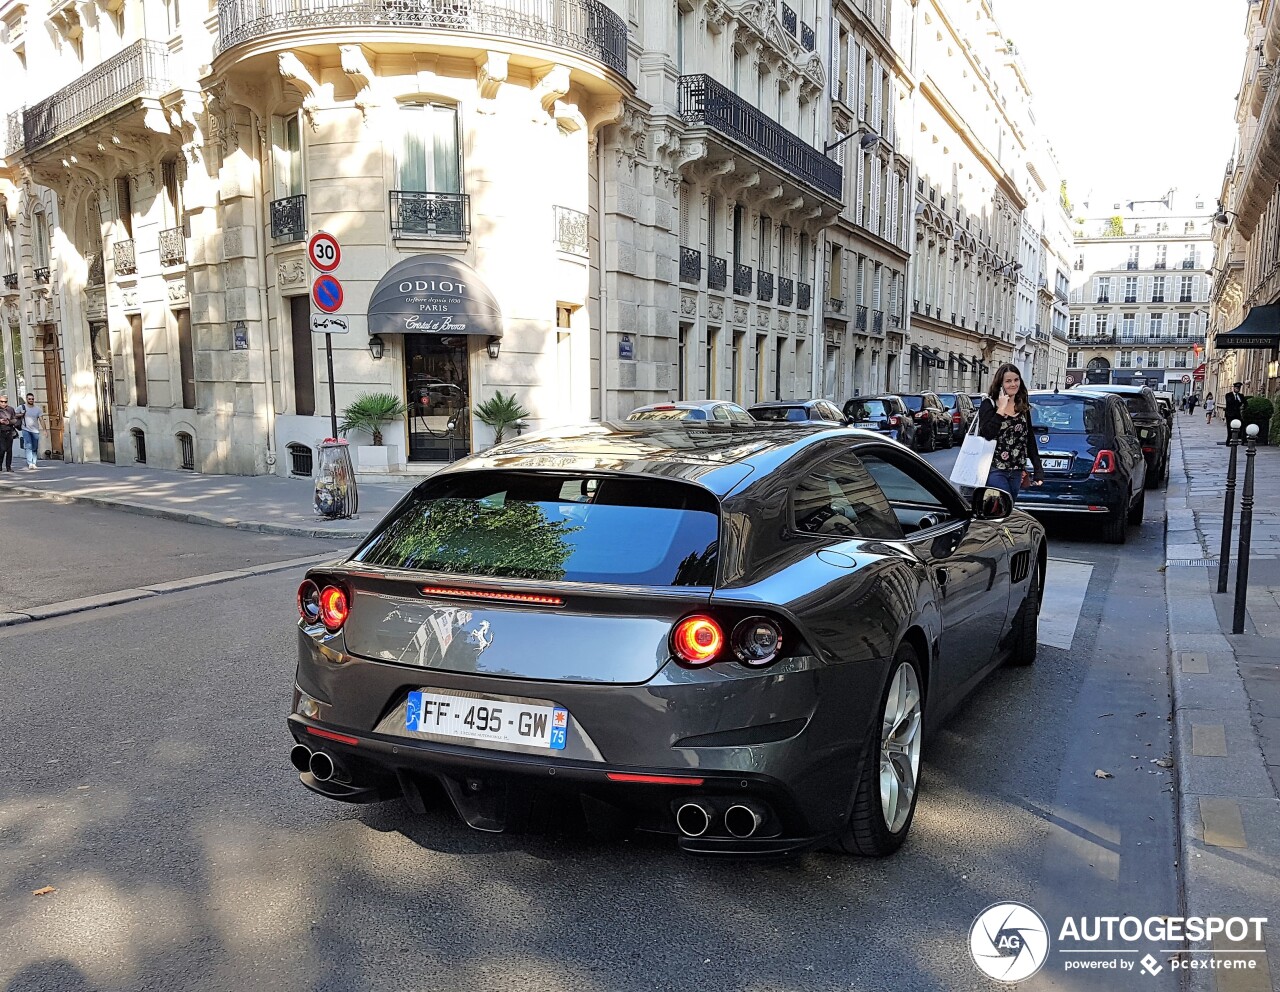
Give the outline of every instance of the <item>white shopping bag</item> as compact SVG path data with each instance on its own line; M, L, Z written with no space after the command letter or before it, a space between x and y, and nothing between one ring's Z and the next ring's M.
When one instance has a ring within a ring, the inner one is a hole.
M975 416L963 441L960 452L950 475L951 481L957 486L975 488L985 485L995 453L996 441L983 439L977 432L979 418Z

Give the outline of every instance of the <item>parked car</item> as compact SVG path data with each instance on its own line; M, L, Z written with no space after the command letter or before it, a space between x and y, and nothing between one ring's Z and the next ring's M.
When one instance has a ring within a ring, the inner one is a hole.
M967 393L937 393L939 398L950 415L952 441L956 444L962 443L964 437L977 413L977 409Z
M1176 406L1174 398L1172 393L1155 390L1154 392L1159 408L1171 425L1174 418L1174 413Z
M950 448L953 443L950 413L936 393L929 392L910 394L900 394L905 405L911 413L916 429L916 451L935 451L939 446Z
M1064 393L1037 391L1030 393L1033 426L1044 472L1043 486L1024 488L1018 498L1019 507L1034 515L1064 515L1095 516L1101 520L1105 541L1117 544L1125 543L1128 524L1141 524L1145 510L1146 462L1136 428L1122 397L1091 387L1078 387Z
M769 401L756 404L748 408L748 412L753 419L763 422L804 422L837 426L846 426L846 418L835 404L825 399L810 399L791 401Z
M968 395L975 410L976 411L980 409L982 401L988 398L985 393L969 393Z
M404 796L414 808L438 794L472 827L485 831L517 829L531 810L552 810L559 821L578 808L589 825L628 826L674 837L686 852L779 854L830 843L849 853L883 857L904 843L917 804L921 746L973 686L1001 663L1032 664L1047 560L1044 530L998 489L981 487L966 501L944 476L904 447L869 431L759 428L728 431L707 423L624 422L530 434L452 464L417 486L347 558L309 570L299 589L298 664L288 725L302 785L323 796L355 803Z
M1161 411L1154 391L1145 386L1113 385L1090 386L1093 391L1113 393L1122 397L1137 429L1143 452L1147 460L1147 488L1154 488L1167 479L1172 429L1169 420Z
M896 395L882 394L873 396L851 398L844 404L843 413L850 426L874 431L890 437L909 447L914 447L916 436L915 421L901 398Z
M704 401L681 401L648 405L635 409L627 416L626 420L709 421L748 423L755 422L746 409L733 402L720 400L708 400Z

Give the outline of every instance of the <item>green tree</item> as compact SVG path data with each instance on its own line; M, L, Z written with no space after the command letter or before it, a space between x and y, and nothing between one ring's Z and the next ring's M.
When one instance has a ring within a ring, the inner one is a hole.
M373 445L379 446L383 445L382 426L402 418L407 411L406 405L400 398L389 393L370 392L362 394L349 406L343 412L343 420L339 425L339 432L345 436L352 431L361 431L371 435Z
M1060 203L1064 212L1069 215L1072 213L1073 207L1068 195L1067 183L1065 179L1060 182Z
M1119 215L1113 215L1106 223L1103 230L1103 236L1108 237L1124 237L1125 231L1123 217Z
M502 442L506 431L511 428L522 429L525 425L524 421L530 414L517 400L514 394L506 395L497 390L493 398L476 406L474 411L477 419L493 429L495 434L495 444Z

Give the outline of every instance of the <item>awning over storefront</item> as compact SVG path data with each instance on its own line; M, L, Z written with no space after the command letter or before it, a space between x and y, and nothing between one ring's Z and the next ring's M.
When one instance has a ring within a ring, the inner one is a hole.
M1217 334L1214 339L1214 349L1273 350L1280 346L1280 303L1253 307L1239 326L1228 332Z
M371 297L368 313L368 330L371 335L396 333L413 334L502 336L503 330L501 313L496 299L475 270L452 256L440 254L423 254L408 258L392 267L380 280Z

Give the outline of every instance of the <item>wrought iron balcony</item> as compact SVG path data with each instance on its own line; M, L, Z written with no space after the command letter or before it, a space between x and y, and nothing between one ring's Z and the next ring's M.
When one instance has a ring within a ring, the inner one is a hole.
M750 266L739 263L734 264L733 290L735 295L749 296L752 290L753 278L753 270Z
M884 321L885 315L883 311L879 310L875 310L872 314L872 333L878 335L883 333L884 329Z
M135 242L131 240L114 242L114 261L116 276L136 274L136 259Z
M561 206L555 204L553 208L555 227L555 239L557 247L560 251L584 257L589 257L588 228L588 215L584 212Z
M1188 293L1189 294L1180 294L1178 302L1183 303L1188 303L1193 302L1192 296Z
M802 311L808 311L811 306L811 298L812 292L811 285L800 281L797 288L797 308Z
M801 44L804 49L811 52L815 50L816 44L816 38L814 28L807 24L801 24Z
M1135 270L1138 268L1138 264L1137 260L1133 259L1129 259L1126 264L1126 270Z
M158 239L160 262L163 267L182 265L186 264L186 249L184 233L182 227L160 230Z
M680 77L679 103L681 116L688 124L706 126L777 167L784 177L798 179L835 200L842 199L843 173L840 165L817 150L717 81L706 75L687 75Z
M1131 294L1123 296L1123 303L1129 304L1136 303L1137 301L1136 295Z
M727 261L723 258L708 254L708 264L707 279L708 289L722 291L727 288Z
M306 194L297 194L273 200L270 205L271 237L276 244L289 243L305 240L307 235L306 212Z
M18 273L8 273L4 275L4 285L7 290L14 291L18 290L18 282L19 278Z
M757 270L757 300L765 302L772 302L774 293L774 278L773 274L764 270Z
M1158 261L1154 264L1154 268L1158 270L1162 270L1167 269L1167 263L1164 261Z
M50 96L24 110L22 122L26 152L31 152L53 140L103 117L139 97L158 97L172 89L168 64L168 47L161 43L142 40L133 44Z
M1196 268L1196 263L1195 259L1184 259L1181 266L1184 269L1192 269Z
M889 316L889 326L892 328L900 328L902 325L902 319L900 315L896 313L891 313Z
M44 284L48 284L50 277L50 268L47 266L34 267L34 277L37 283Z
M463 240L469 235L469 195L460 193L391 190L389 194L391 220L390 225L393 238L420 237Z
M23 129L23 110L20 108L9 113L6 119L6 138L4 152L6 157L14 156L25 147L25 141Z
M1165 303L1165 298L1163 294L1158 295L1153 295L1150 302L1155 303Z
M702 256L701 251L681 245L679 272L681 282L692 285L697 285L701 284L702 268Z
M781 16L784 29L794 37L797 35L797 14L789 5L784 2L781 5Z
M99 252L94 252L86 254L87 268L87 277L86 284L91 287L101 286L105 284L104 263L103 253Z
M867 315L868 317L868 308L864 305L857 305L855 309L855 329L862 331L866 331L868 326Z
M780 277L778 281L778 305L785 307L789 307L793 304L794 298L794 281L788 277Z
M217 51L219 55L243 43L269 35L294 36L309 29L398 28L464 33L524 41L578 53L625 76L627 72L627 29L624 21L599 0L335 0L218 0L219 37Z
M840 314L844 313L846 305L845 299L841 297L829 296L826 302L826 308L827 312Z
M1109 294L1099 294L1095 300L1095 304L1110 304L1110 299Z
M1059 289L1055 291L1055 298L1060 302L1065 303L1069 303L1069 296L1067 292Z

